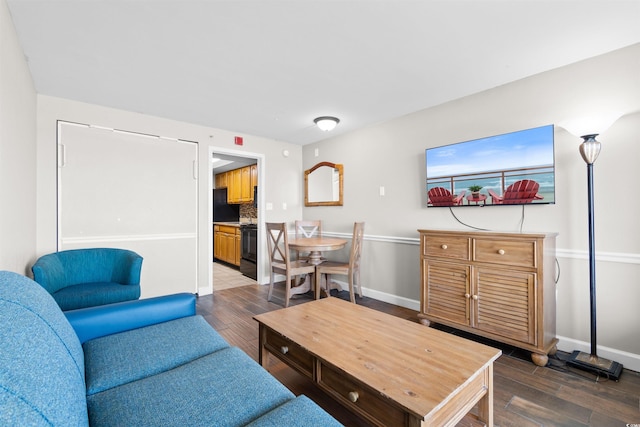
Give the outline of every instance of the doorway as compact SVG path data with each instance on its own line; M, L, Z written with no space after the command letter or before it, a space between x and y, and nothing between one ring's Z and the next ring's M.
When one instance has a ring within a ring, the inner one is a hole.
M211 222L209 243L210 255L210 267L209 282L213 291L260 283L262 269L260 265L261 254L259 249L262 243L262 237L258 231L257 236L257 245L258 251L255 267L256 265L257 281L241 273L240 263L222 261L215 256L214 226L222 222L236 223L238 227L239 238L236 244L241 245L239 224L250 222L261 231L264 222L263 215L264 186L259 184L264 181L264 156L260 154L226 149L218 147L210 147L209 151L210 173L210 193L209 213ZM221 200L225 198L216 187L215 175L216 175L252 165L257 165L257 185L253 193L253 201L245 203L233 204L236 206L226 206ZM242 250L240 245L237 250ZM217 220L222 217L222 221Z

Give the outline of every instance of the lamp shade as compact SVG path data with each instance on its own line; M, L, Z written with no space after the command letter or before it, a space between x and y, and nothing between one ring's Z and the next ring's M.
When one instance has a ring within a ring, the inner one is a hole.
M607 130L611 125L623 115L623 113L617 112L609 112L605 113L596 114L568 119L557 124L576 137L582 137L588 135L596 135L601 134Z
M340 121L338 118L330 116L324 116L314 119L314 122L321 130L326 131L330 131L334 129Z

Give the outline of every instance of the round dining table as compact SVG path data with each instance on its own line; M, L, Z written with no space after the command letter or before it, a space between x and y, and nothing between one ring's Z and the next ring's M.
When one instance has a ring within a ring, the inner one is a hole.
M309 252L309 263L315 265L323 263L322 254L323 251L329 251L341 249L347 244L347 240L339 238L316 236L316 237L288 239L288 243L290 248L305 252Z

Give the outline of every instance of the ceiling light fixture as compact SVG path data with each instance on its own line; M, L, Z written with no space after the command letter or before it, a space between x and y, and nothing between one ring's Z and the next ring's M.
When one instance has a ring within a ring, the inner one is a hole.
M334 129L340 121L338 118L330 116L324 116L314 119L314 122L321 130L326 131L330 131Z

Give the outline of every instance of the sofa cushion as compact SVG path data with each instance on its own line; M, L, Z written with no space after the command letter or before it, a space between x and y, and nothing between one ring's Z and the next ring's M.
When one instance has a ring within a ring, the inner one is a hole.
M84 358L81 345L73 330L54 300L41 286L24 276L2 270L0 274L0 395L0 425L87 425L87 419L84 374Z
M295 399L287 402L276 408L250 423L245 427L339 427L343 425L341 424L307 397L302 395Z
M191 316L142 328L107 336L89 341L83 344L85 354L87 394L91 395L113 387L144 378L176 367L218 350L229 347L228 343L200 316Z
M294 398L294 395L252 359L236 347L229 347L165 372L88 396L89 419L92 426L132 426L153 425L166 427L191 425L224 426L242 426Z
M64 287L52 294L55 300L63 311L108 304L132 300L137 300L140 296L141 291L139 285L124 285L119 283L109 282L95 282L73 285Z

